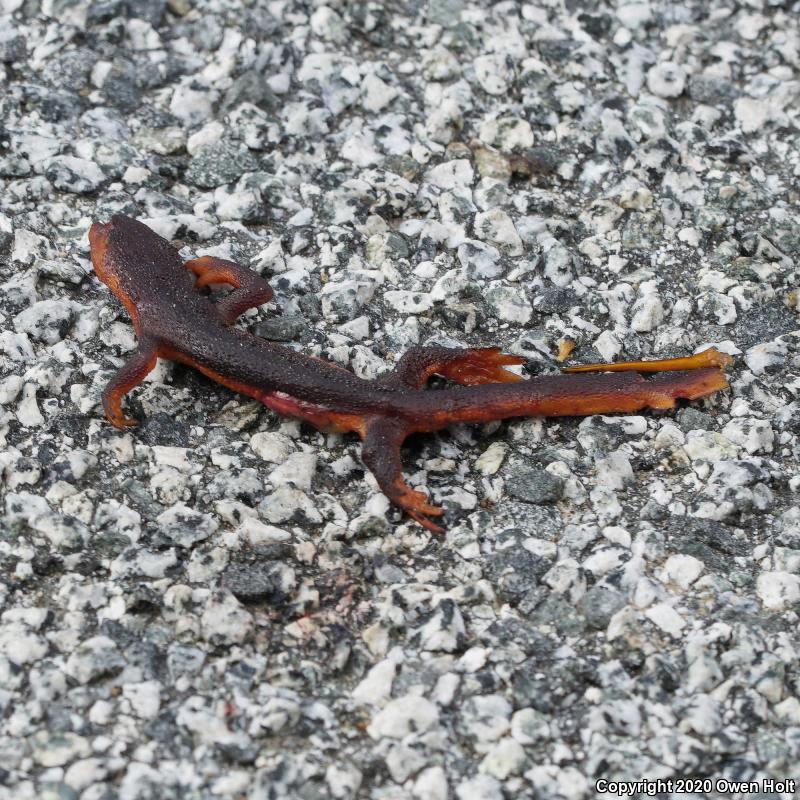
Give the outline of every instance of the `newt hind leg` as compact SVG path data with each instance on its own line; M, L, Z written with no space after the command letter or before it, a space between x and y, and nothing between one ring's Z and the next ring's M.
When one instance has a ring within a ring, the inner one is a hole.
M200 288L214 284L223 284L232 286L234 290L216 304L216 310L226 325L232 325L240 315L251 308L257 307L272 299L274 292L265 280L254 271L235 262L211 256L204 256L185 262L184 266L197 275L196 287Z
M442 508L429 503L425 494L411 488L404 480L401 456L401 446L407 435L412 432L402 420L382 418L369 419L363 437L362 460L374 475L381 490L391 501L400 507L413 519L421 525L434 533L444 533L444 529L429 518L438 517L444 513Z
M709 368L715 367L722 369L730 365L734 360L731 356L712 347L706 350L688 357L643 361L591 364L562 368L562 372L567 373L594 372L598 371L611 372L625 372L629 371L644 372L660 372Z
M414 347L405 352L393 370L383 378L383 383L406 386L413 388L422 388L433 375L437 374L462 385L473 385L512 382L523 380L520 376L504 368L511 365L520 365L526 363L527 359L504 353L498 347L476 348Z

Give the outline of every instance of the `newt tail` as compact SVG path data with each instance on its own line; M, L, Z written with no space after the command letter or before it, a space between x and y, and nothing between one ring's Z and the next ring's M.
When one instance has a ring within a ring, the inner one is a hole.
M406 352L391 372L376 381L367 381L340 367L246 333L231 326L243 312L269 301L274 293L258 274L232 261L206 256L183 263L176 249L142 223L117 214L107 223L94 223L89 232L93 268L128 310L138 337L138 348L105 388L102 398L107 419L118 428L137 424L122 411L122 398L146 377L160 356L187 364L229 388L255 398L277 412L310 422L320 429L357 432L363 440L362 459L385 494L423 527L440 534L444 529L435 521L444 511L404 481L400 448L409 433L435 431L457 422L479 423L518 416L570 416L672 408L678 399L699 399L729 387L724 372L732 358L714 349L687 358L581 366L563 371L601 374L564 374L524 380L506 367L523 364L527 359L490 348L415 347ZM216 304L200 289L221 283L233 290ZM461 386L426 392L426 383L435 373ZM656 377L645 379L640 372L654 372Z

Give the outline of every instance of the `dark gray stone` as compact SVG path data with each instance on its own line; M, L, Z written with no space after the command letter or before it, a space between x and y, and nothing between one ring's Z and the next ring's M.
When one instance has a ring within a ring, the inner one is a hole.
M123 112L130 112L137 108L141 101L141 90L135 64L127 59L115 59L102 87L102 91L108 103Z
M273 605L279 605L285 602L288 596L287 592L281 587L281 579L285 568L280 562L267 562L249 565L235 564L228 567L223 574L222 579L223 586L242 602L267 603Z
M695 408L687 407L679 410L676 416L676 418L681 429L686 432L697 429L706 430L715 430L717 426L713 418L708 414Z
M228 89L221 104L221 110L225 112L242 103L250 103L267 111L274 111L279 105L279 101L267 82L267 76L263 72L253 71L248 71L239 76Z
M509 495L525 502L537 504L549 504L554 503L561 498L564 486L563 479L545 470L537 469L523 469L506 480L506 490Z
M6 39L0 40L0 62L9 63L23 59L26 54L26 38L20 34Z
M552 566L552 562L545 558L532 554L521 546L511 546L493 553L485 557L483 568L484 575L494 584L498 592L512 602L522 596L532 588L536 586L541 578Z
M261 322L253 328L253 334L272 341L285 342L307 339L310 334L308 323L302 316L276 316Z
M578 610L584 617L589 627L598 630L605 630L612 616L625 605L625 598L620 592L610 587L598 584L592 587L583 595L578 604Z
M532 306L538 312L544 314L553 314L566 312L572 307L578 304L578 299L575 291L569 288L550 288L535 297Z
M676 520L671 526L676 532L670 544L675 552L694 556L703 562L707 569L718 572L727 573L734 565L733 557L749 555L751 551L751 544L735 536L732 529L718 522L711 520L699 520L683 517L680 521Z
M596 666L583 660L560 660L554 663L551 659L544 661L534 656L516 669L512 677L512 697L515 708L531 707L545 713L551 712L558 708L567 700L577 700L586 689L596 684Z
M191 160L184 179L189 183L202 188L213 188L235 181L246 172L257 170L258 163L255 157L243 145L225 141L220 141L203 146Z

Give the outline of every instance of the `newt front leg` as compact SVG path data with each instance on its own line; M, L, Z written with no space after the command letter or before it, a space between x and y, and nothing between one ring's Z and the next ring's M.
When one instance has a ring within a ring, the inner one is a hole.
M255 272L234 262L211 256L204 256L184 262L184 266L198 276L195 286L200 288L214 284L223 284L232 286L234 290L214 306L225 325L231 325L247 310L258 307L272 299L274 292L265 280Z
M112 378L102 393L102 402L107 419L116 427L120 428L131 427L138 424L138 420L124 415L121 403L123 397L130 391L143 381L146 376L153 370L157 362L157 347L153 341L146 339L139 340L137 349L129 359L117 372Z

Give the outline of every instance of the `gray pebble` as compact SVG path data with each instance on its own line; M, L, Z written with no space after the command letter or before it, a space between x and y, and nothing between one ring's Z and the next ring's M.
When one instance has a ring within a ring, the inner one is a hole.
M553 503L561 498L564 487L564 480L545 470L535 469L523 469L506 480L506 490L511 496L523 501L536 504L544 504Z
M609 587L599 584L590 588L579 601L578 608L585 618L589 627L598 630L605 630L612 616L625 605L625 598L621 593Z
M256 160L245 147L232 142L220 141L212 144L204 145L192 158L187 169L185 177L186 181L202 188L212 188L235 181L245 173L254 171L258 165Z

